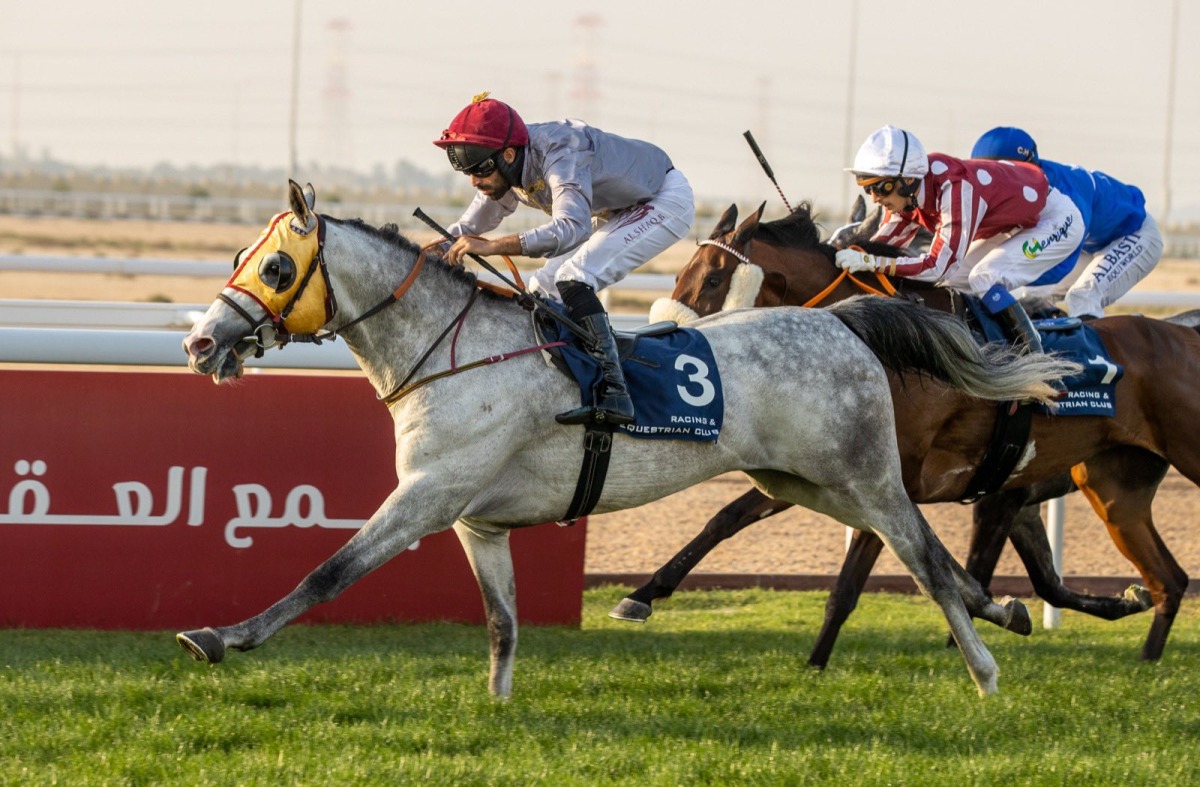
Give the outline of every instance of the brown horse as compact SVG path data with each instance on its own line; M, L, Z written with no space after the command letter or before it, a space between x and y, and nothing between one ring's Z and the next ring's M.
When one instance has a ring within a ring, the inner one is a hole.
M1197 484L1200 480L1200 334L1190 326L1131 316L1116 316L1092 322L1115 361L1125 367L1125 375L1117 384L1115 417L1034 415L1026 454L998 493L984 497L975 510L976 533L968 566L986 586L1006 535L1010 537L1030 572L1036 592L1051 604L1113 619L1146 608L1146 599L1133 588L1119 598L1098 598L1071 593L1063 587L1053 567L1037 504L1078 486L1102 519L1119 550L1136 566L1148 588L1156 612L1141 658L1159 659L1189 579L1155 531L1150 504L1169 465ZM869 291L920 300L931 307L962 314L961 296L949 290L901 279L848 277L833 264L834 248L823 243L806 205L783 220L760 224L762 208L736 227L736 207L731 207L679 276L670 302L656 304L651 318L683 320L745 306L821 305ZM991 437L996 415L993 405L956 395L931 382L907 383L893 376L892 392L906 489L917 503L960 501ZM722 539L788 506L752 490L713 518L698 537L610 614L641 621L650 615L650 600L669 595L693 566ZM874 535L857 532L826 610L826 620L809 662L820 667L826 664L839 628L853 609L881 547Z

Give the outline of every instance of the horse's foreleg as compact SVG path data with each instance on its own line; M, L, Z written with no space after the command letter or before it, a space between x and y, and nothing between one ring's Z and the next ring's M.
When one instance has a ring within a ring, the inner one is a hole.
M444 522L435 526L401 520L403 510L420 510L433 515L442 507L434 503L440 495L436 492L416 504L412 498L405 500L412 492L403 493L397 490L359 531L330 558L304 578L297 587L262 613L235 625L184 632L177 635L178 643L198 660L214 663L221 661L227 649L250 650L260 645L280 629L315 605L333 600L356 581L380 566L423 536L446 529L457 515L457 511L441 519L435 515L425 521Z
M841 628L855 608L872 569L883 547L883 541L872 531L856 530L833 589L827 600L824 622L808 659L808 665L823 669L827 664Z
M965 568L985 589L989 586L1014 520L1027 498L1025 490L1016 490L1012 492L1000 492L985 496L972 506L972 528Z
M518 633L515 581L509 538L509 530L466 524L460 520L454 527L481 589L489 634L490 656L489 690L493 695L503 698L509 697L512 690L513 669Z
M652 613L652 602L656 599L670 597L695 566L720 543L736 534L749 525L789 508L793 504L771 499L756 489L752 489L727 505L708 522L700 533L669 561L657 570L649 581L629 595L610 611L609 616L617 619L644 623Z

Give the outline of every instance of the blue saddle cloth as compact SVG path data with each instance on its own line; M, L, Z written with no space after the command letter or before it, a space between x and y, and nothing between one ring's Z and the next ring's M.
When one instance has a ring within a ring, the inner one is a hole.
M1058 416L1079 415L1115 416L1115 384L1123 377L1124 367L1113 362L1098 333L1090 326L1076 318L1052 318L1033 321L1041 337L1044 351L1079 363L1084 367L1081 374L1064 379L1065 392L1052 408L1040 404L1041 411ZM976 330L988 342L996 341L1008 344L1010 340L1001 326L974 296L964 296Z
M636 413L635 422L618 427L616 431L636 438L716 442L722 429L724 409L723 390L718 368L707 339L698 330L678 328L670 333L650 336L635 336L631 348L622 347L621 364ZM590 406L594 401L594 391L602 376L598 363L575 343L575 337L556 322L541 323L547 340L568 342L558 350L581 388L581 405Z
M1092 327L1073 318L1069 318L1070 325L1061 325L1060 320L1041 320L1033 322L1042 338L1044 350L1084 365L1081 374L1063 380L1067 392L1057 400L1054 410L1043 407L1044 411L1058 416L1077 415L1097 415L1110 417L1115 415L1115 385L1125 373L1123 367L1112 360L1099 335Z

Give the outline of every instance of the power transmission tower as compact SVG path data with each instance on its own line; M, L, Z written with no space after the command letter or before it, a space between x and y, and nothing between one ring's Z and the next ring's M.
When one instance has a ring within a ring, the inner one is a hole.
M322 114L321 142L320 151L325 167L339 166L348 169L354 169L355 155L352 125L350 115L350 92L347 69L348 40L352 22L345 18L334 18L327 23L329 54L321 100Z
M603 19L599 15L588 14L576 17L575 26L579 44L572 76L573 85L569 94L571 102L567 115L585 120L589 125L602 125L599 116L599 106L601 95L597 85L597 69L595 55L598 30L603 24Z

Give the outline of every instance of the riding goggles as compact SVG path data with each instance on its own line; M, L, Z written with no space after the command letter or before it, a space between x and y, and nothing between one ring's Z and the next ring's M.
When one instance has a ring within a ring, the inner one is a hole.
M449 160L454 169L470 176L489 177L498 167L497 158L502 152L479 146L464 144L457 144L446 147Z
M860 177L856 178L857 185L864 189L867 193L884 197L888 196L896 190L899 181L893 177L882 176L876 177Z

